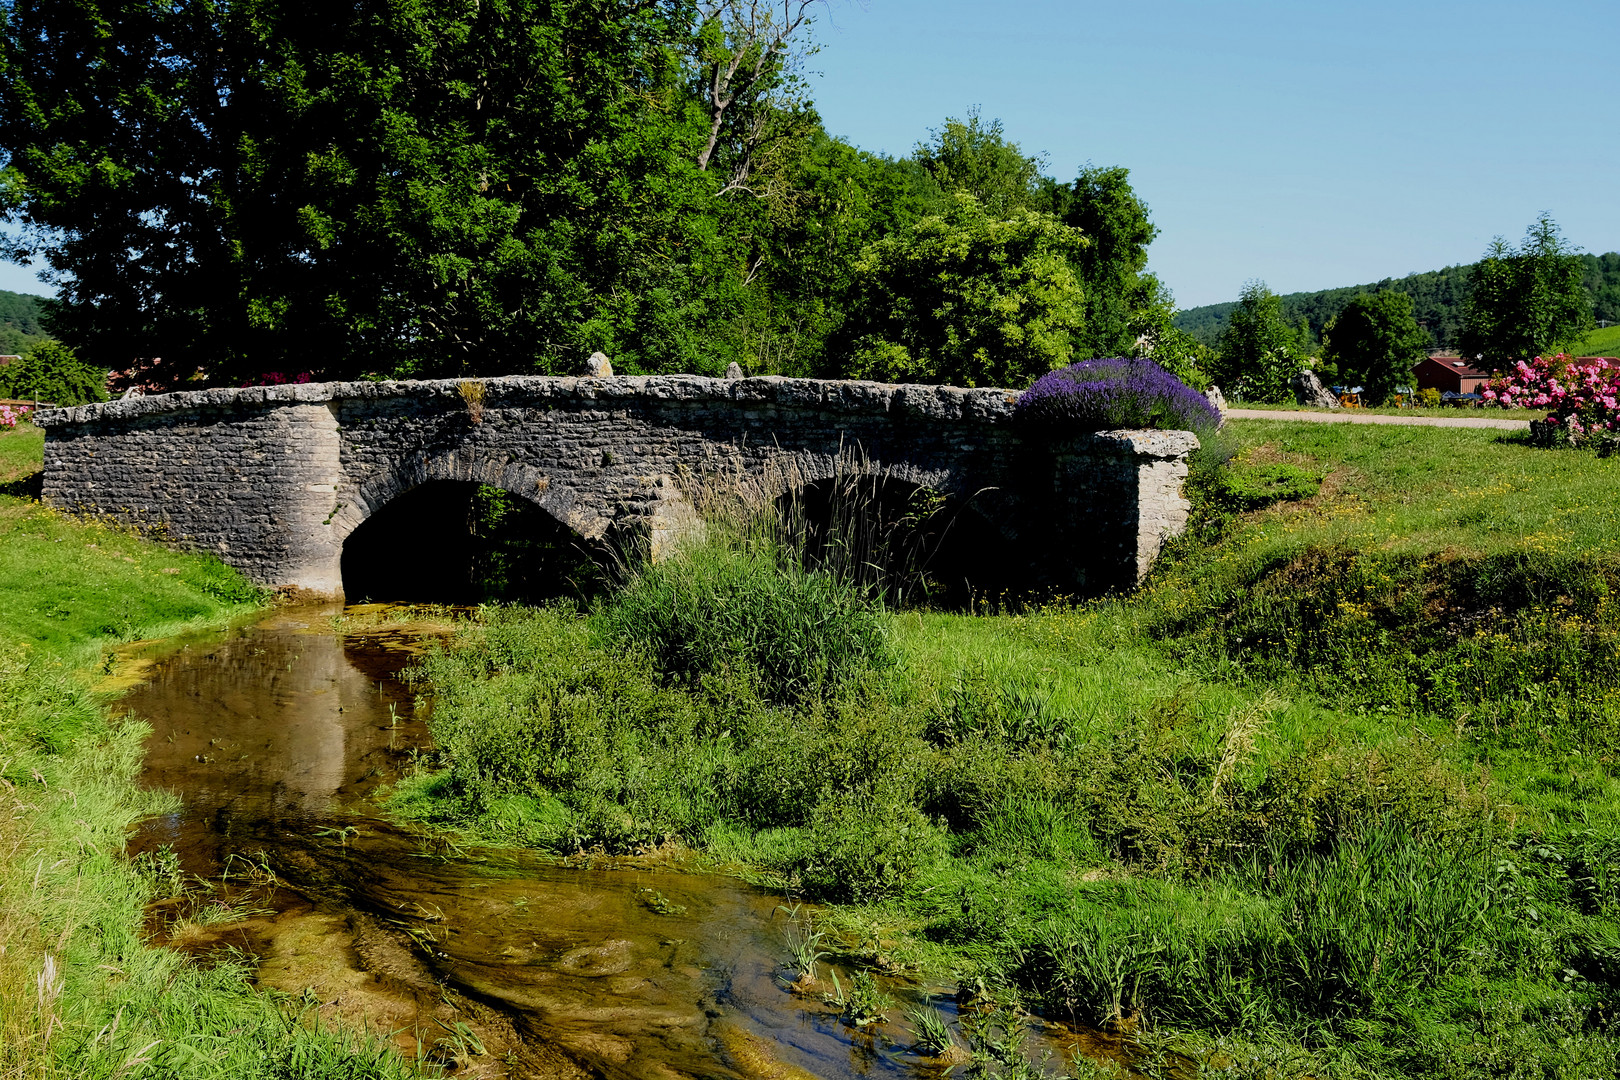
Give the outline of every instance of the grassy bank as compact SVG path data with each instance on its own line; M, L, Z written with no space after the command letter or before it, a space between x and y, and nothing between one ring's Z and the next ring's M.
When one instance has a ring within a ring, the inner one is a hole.
M1620 353L1620 325L1593 330L1585 339L1569 350L1571 355L1586 356L1614 356Z
M873 610L760 537L713 546L685 563L652 570L595 610L489 610L421 669L445 766L398 793L400 812L554 850L641 850L676 842L745 862L798 894L834 904L822 920L852 956L879 969L959 973L968 985L1061 1017L1133 1031L1146 1047L1172 1046L1216 1075L1602 1077L1620 1072L1613 1008L1620 971L1620 850L1617 701L1615 460L1535 449L1497 432L1245 422L1231 425L1232 461L1197 478L1198 520L1142 589L1131 596L992 617Z
M125 830L137 818L169 808L169 798L133 786L145 730L138 724L110 717L90 680L109 669L118 645L226 622L261 605L261 594L216 560L173 552L117 531L61 516L35 502L42 433L26 425L0 434L0 864L7 870L0 878L0 1077L385 1077L405 1074L398 1062L343 1035L312 1031L288 1004L251 991L245 965L224 962L203 968L141 943L143 909L157 882L122 858Z

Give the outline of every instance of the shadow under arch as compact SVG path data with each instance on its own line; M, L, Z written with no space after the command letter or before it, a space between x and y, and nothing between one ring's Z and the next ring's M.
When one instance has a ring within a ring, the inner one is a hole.
M953 495L881 472L840 472L835 476L809 481L784 492L774 503L784 539L799 552L807 565L822 568L896 605L965 609L984 602L1000 603L1028 592L1029 562L1024 543L992 520L999 502L993 490L967 496Z
M599 551L537 504L502 489L468 480L430 479L395 496L350 531L343 544L340 564L345 602L402 602L462 605L487 602L536 603L562 598L586 601L607 586Z

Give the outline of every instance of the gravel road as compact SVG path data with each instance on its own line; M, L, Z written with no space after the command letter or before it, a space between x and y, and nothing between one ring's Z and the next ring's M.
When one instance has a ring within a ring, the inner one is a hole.
M1341 410L1330 412L1316 412L1229 408L1225 415L1230 419L1263 419L1291 421L1404 425L1471 428L1491 428L1509 430L1528 430L1530 421L1488 417L1433 417L1372 414L1350 410Z

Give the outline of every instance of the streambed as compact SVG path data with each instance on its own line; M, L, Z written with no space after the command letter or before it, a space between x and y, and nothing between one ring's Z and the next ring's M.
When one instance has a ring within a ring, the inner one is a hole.
M284 609L251 626L192 643L156 663L122 702L151 727L142 782L180 795L179 811L145 821L130 839L130 853L210 884L154 905L148 928L154 939L205 958L230 950L252 958L260 984L297 996L326 1020L366 1026L389 1036L404 1050L469 1076L679 1078L940 1076L945 1063L911 1054L901 1008L890 1009L891 1022L854 1030L814 996L791 992L781 897L724 876L634 867L577 868L516 851L473 849L383 821L371 796L406 770L430 736L398 674L432 637L432 629L338 632L336 606ZM1106 1037L1052 1026L1032 1034L1027 1049L1059 1066L1077 1044L1091 1056L1116 1057L1120 1048ZM940 993L949 1016L949 989L886 980L883 989L901 1003Z

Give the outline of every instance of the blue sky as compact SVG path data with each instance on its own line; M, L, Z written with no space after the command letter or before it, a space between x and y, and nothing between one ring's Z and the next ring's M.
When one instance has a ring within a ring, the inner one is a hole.
M1476 260L1495 234L1516 241L1541 210L1549 211L1573 243L1596 253L1620 249L1620 100L1611 57L1620 39L1620 3L1555 0L1533 3L1361 2L1090 2L1086 0L829 0L814 33L821 51L809 60L813 93L829 131L867 149L903 155L945 119L978 107L1027 152L1046 154L1049 174L1070 180L1084 163L1126 166L1162 233L1149 252L1151 263L1184 307L1232 299L1247 279L1262 278L1278 293L1354 284ZM43 293L31 270L0 262L0 288Z
M1476 260L1496 234L1517 241L1542 210L1549 210L1569 240L1594 254L1620 249L1620 94L1611 57L1620 40L1620 3L1547 1L1536 3L1359 2L1147 2L904 0L834 0L816 29L813 93L829 131L867 149L903 155L948 117L977 106L1027 152L1047 154L1049 174L1070 180L1084 163L1125 166L1161 231L1149 259L1184 307L1233 299L1246 279L1261 278L1279 293L1355 284Z

